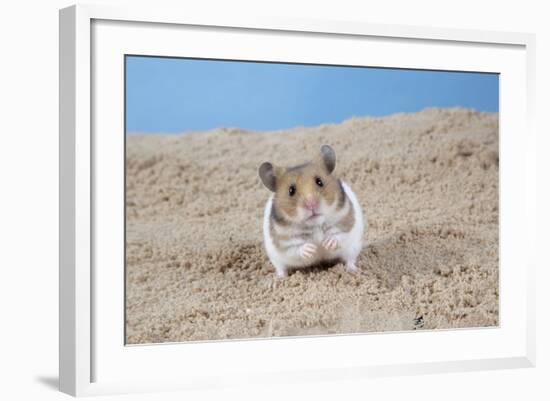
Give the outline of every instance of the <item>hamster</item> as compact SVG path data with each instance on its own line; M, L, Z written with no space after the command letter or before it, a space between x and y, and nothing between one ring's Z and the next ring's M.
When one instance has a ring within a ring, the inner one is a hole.
M348 272L358 272L356 261L361 251L364 226L363 214L356 196L347 184L333 175L336 162L335 152L329 145L323 145L319 153L312 161L289 168L277 167L266 161L259 167L259 175L264 185L272 192L264 209L263 227L264 247L278 277L286 277L290 268L304 268L324 262L340 261L344 263Z

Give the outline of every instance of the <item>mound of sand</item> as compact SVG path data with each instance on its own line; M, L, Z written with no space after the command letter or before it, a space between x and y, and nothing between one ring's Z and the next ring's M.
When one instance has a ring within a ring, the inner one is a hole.
M131 344L255 337L490 326L498 325L498 218L498 114L479 113L462 109L428 109L421 112L378 118L354 118L339 124L258 134L232 128L178 135L128 135L127 140L127 227L126 308L127 342ZM262 185L256 169L264 160L289 166L309 159L325 142L334 147L338 159L335 174L347 181L357 194L370 227L363 236L366 245L358 261L361 275L347 274L342 266L298 271L274 287L274 272L265 254L262 241L262 213L269 192Z

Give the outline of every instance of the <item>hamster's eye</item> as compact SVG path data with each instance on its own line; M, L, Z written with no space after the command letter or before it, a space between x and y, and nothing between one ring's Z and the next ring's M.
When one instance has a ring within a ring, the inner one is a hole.
M316 177L315 180L316 184L320 187L323 187L324 183L323 185L323 182L320 177Z
M295 192L296 192L296 188L295 185L291 185L289 188L289 194L290 196L294 196Z

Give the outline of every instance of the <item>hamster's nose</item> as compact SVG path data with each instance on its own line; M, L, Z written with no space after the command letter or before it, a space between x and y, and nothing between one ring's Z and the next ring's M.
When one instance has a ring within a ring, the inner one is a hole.
M311 198L309 198L305 200L304 204L305 208L311 211L316 211L316 210L319 206L319 202L315 199Z

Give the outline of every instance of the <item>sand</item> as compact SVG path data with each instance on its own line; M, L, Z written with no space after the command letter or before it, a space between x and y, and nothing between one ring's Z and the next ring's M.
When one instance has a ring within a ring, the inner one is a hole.
M127 140L127 225L126 310L127 340L129 344L383 331L441 329L498 326L499 299L498 270L499 261L498 114L459 109L427 109L421 112L379 118L359 117L336 124L259 134L233 128L177 135L128 135ZM364 234L365 245L358 261L361 274L347 274L342 265L298 271L278 282L262 246L262 214L269 192L260 182L257 171L263 160L289 166L310 159L325 142L335 148L337 157L336 175L348 182L358 197L370 227Z

